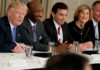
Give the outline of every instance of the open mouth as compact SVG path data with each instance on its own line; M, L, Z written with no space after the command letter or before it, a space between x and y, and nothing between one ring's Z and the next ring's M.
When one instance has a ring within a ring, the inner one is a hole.
M17 20L17 23L20 24L22 23L22 20Z

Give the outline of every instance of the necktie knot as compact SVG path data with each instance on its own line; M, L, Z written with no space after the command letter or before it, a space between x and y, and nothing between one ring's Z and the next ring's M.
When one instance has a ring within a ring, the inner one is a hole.
M34 25L33 28L33 30L37 31L36 30L36 25Z
M13 27L13 31L16 30L16 27Z

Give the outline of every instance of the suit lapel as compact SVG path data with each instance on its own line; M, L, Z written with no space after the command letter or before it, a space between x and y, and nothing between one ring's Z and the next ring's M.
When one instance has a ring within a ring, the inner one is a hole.
M91 21L91 25L93 25L91 27L93 28L91 28L93 32L93 36L95 40L95 31L93 21Z
M100 39L100 21L98 24L99 36L99 41Z
M41 28L42 26L38 24L42 24L39 22L37 23L36 24L36 31L37 43L41 38L42 40L42 36L41 35L43 31L42 30L44 29Z
M10 24L7 17L5 18L6 24L5 24L7 32L6 30L7 33L8 39L10 41L12 41L12 34Z
M62 27L63 37L63 43L64 41L64 40L67 35L66 34L67 32L64 26L65 25L60 26Z
M23 25L25 36L27 40L27 42L33 44L33 33L31 24L28 18L26 16L25 18L22 25Z
M57 42L58 38L58 37L56 28L52 19L51 24L51 28L52 34Z

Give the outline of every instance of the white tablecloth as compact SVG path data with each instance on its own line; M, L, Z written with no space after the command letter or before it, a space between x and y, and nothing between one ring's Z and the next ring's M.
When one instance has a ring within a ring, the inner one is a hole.
M0 53L0 70L21 70L21 69L35 69L35 68L43 68L48 58L35 57L35 56L32 56L31 58L28 58L25 56L25 54L16 54L16 53ZM16 65L11 64L12 61L14 61L16 63L18 62L19 63L20 60L22 62L24 61L25 64L22 65L22 63L19 64L19 65L16 66ZM20 65L21 64L21 65Z
M33 56L31 58L27 58L23 52L23 54L11 53L0 53L0 70L16 70L29 69L43 68L44 67L46 62L48 58L37 57ZM89 58L90 62L90 64L98 64L99 63L100 65L100 54L95 54L91 55L83 55ZM16 63L17 62L20 64L16 66L11 63L13 61ZM21 64L23 63L23 60L25 64ZM22 62L19 62L20 61Z

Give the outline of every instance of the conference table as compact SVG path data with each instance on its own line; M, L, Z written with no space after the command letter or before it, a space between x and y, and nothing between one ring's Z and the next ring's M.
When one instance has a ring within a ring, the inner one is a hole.
M45 57L40 57L34 56L30 57L26 57L26 54L24 53L20 54L14 53L0 53L0 70L27 70L32 69L36 70L34 69L44 68L45 65L47 60L48 60L49 57L43 58ZM100 65L100 54L93 54L91 55L81 54L87 57L88 59L89 57L90 63L91 64L95 67L94 65L97 64L95 65L99 65L99 67L100 67L99 63ZM36 51L33 51L34 54ZM99 68L98 70L100 70Z
M37 56L26 57L26 54L24 53L20 54L14 53L0 53L0 70L21 70L28 69L26 70L31 69L45 68L44 67L46 62L48 58L36 57Z

